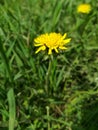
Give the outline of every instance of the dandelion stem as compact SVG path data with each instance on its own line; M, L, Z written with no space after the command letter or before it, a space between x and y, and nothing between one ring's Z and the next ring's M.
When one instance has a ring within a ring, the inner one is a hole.
M45 90L47 93L48 95L49 91L48 92L49 84L49 77L51 69L53 57L53 55L50 55L49 60L48 69L46 73L46 77Z
M48 129L46 130L50 130L50 126L49 117L49 106L46 106L47 113L48 125Z

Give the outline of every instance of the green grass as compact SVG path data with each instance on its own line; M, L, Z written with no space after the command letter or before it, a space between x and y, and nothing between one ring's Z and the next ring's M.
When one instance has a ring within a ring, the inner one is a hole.
M81 0L40 0L0 0L0 130L67 130L97 130L98 128L98 61L98 0L93 1L91 0L85 0L85 2L91 4L92 8L91 12L88 14L78 14L76 9L79 4L84 2ZM68 45L68 49L58 54L53 54L50 71L48 76L46 76L47 70L48 72L49 57L42 52L35 54L36 49L33 45L35 36L36 37L39 35L48 32L59 32L63 35L66 31L68 33L68 37L73 39Z

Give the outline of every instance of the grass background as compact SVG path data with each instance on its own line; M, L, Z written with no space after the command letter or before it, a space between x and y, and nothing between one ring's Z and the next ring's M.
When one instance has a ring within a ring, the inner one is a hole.
M34 0L0 0L0 130L64 130L97 130L98 128L98 61L98 0ZM58 54L53 54L53 61L51 67L47 92L45 87L46 83L46 74L47 72L49 59L47 55L42 52L35 54L36 49L33 45L34 38L43 33L47 33L48 32L59 32L63 35L66 31L68 33L68 37L72 38L67 50ZM90 14L77 14L77 6L83 2L91 4L92 8Z

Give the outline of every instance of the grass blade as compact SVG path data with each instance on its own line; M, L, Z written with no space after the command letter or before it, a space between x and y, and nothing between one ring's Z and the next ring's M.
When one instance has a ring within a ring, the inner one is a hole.
M2 59L4 63L5 68L8 75L10 81L13 82L12 74L11 73L8 60L6 56L5 52L3 48L2 43L0 43L0 51Z
M9 130L14 130L15 120L16 111L15 108L15 98L13 89L11 88L8 92L7 98L8 96L9 109Z

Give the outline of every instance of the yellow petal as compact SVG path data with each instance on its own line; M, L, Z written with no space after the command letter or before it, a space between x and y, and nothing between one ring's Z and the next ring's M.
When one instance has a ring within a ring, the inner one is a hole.
M58 53L58 52L57 48L54 48L55 52Z
M36 43L33 45L37 47L38 46L42 46L44 44L40 43Z
M48 55L49 53L49 55L52 54L52 49L49 49Z
M63 50L68 48L63 46L62 46L58 47Z
M63 40L64 44L69 43L71 39L70 37L69 39Z
M46 48L46 46L42 46L42 47L43 52Z
M67 33L66 33L62 36L62 40L63 38L64 40L67 35Z
M39 41L37 37L35 40L34 38L34 42L39 43Z
M42 50L43 51L47 48L44 46L40 46L42 47L39 47L35 53L37 53Z

